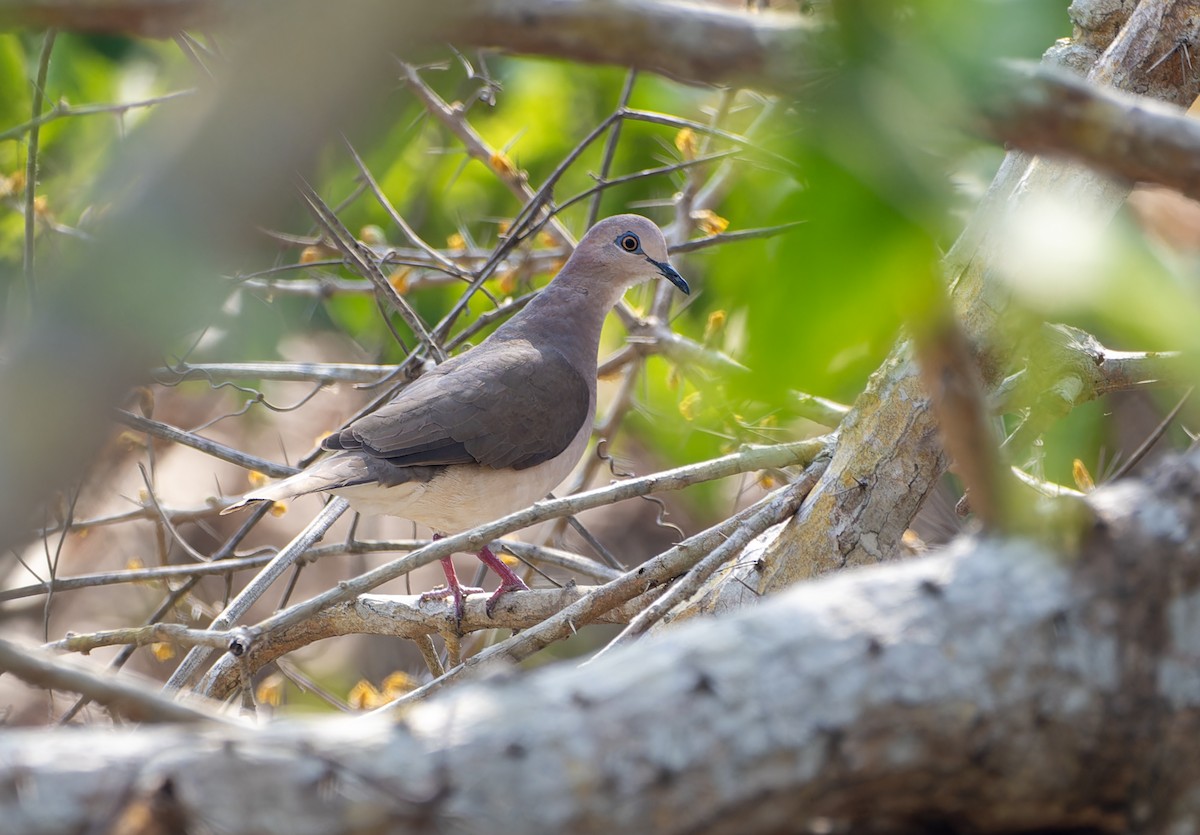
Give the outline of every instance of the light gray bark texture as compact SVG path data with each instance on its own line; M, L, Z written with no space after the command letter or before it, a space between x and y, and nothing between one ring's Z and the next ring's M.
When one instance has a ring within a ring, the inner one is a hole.
M0 735L0 820L6 833L81 832L133 816L168 827L153 831L338 833L347 832L738 832L798 831L917 832L937 824L982 833L1086 827L1100 831L1193 832L1200 822L1200 530L1200 453L1167 464L1148 480L1126 482L1057 506L1057 528L1075 532L1055 542L966 540L934 557L842 574L807 584L733 616L698 620L580 667L564 665L480 681L416 706L394 724L375 717L243 728L10 731Z
M932 405L908 343L902 341L874 374L839 429L839 441L832 462L796 516L750 559L741 556L732 571L718 573L702 592L672 614L675 620L736 610L766 594L829 571L891 560L901 554L902 536L947 466ZM1008 309L1009 293L996 268L1010 245L1003 234L1006 222L1050 197L1084 210L1099 224L1115 215L1130 188L1077 164L1012 152L1006 158L979 208L942 265L964 333L978 347L985 384L996 385L1009 361L1003 340L997 340L997 323ZM1080 0L1072 5L1079 43L1096 59L1088 72L1088 81L1182 105L1192 102L1200 88L1200 76L1161 64L1149 69L1160 55L1172 54L1194 35L1200 7L1196 0L1147 0L1139 5ZM1068 62L1059 49L1048 55L1048 63ZM1095 58L1103 38L1097 28L1113 41ZM1078 52L1069 63L1079 64Z

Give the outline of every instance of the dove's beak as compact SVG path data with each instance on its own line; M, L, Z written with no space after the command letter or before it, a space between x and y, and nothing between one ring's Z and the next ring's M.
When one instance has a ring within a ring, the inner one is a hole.
M663 276L684 293L690 295L690 290L689 286L683 277L666 261L657 261L647 256L647 260L657 268Z

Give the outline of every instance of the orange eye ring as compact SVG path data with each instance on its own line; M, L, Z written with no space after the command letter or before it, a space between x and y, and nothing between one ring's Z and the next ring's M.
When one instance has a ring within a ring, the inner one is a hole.
M631 233L627 233L618 239L618 243L625 252L635 253L640 250L640 242L636 235Z

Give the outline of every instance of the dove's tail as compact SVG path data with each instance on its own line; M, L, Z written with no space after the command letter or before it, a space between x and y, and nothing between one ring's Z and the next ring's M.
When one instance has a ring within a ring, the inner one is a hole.
M353 454L341 454L327 458L302 471L284 479L246 493L239 501L221 510L221 515L228 514L260 502L268 501L272 502L285 501L299 496L363 483L369 476L366 465L361 456Z

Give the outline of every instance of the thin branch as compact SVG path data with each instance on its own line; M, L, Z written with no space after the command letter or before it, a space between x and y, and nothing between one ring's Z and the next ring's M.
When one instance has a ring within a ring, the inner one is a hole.
M635 497L668 490L682 489L693 484L754 470L810 463L826 448L827 439L820 438L768 447L753 447L716 459L622 482L560 499L540 501L531 507L465 532L445 537L407 556L376 568L276 614L247 629L239 653L250 651L260 636L298 624L331 605L352 598L435 560L460 552L478 551L483 545L506 534L541 522ZM206 686L210 689L229 667L228 654L210 672Z
M822 397L800 392L791 392L791 405L796 411L798 415L826 427L836 428L850 411L850 407Z
M790 170L796 170L796 161L772 152L760 146L751 138L698 122L667 114L636 109L625 108L620 112L623 118L679 129L687 128L696 132L713 136L746 148L752 149L783 165Z
M86 633L68 632L64 638L45 644L43 649L87 654L96 649L109 646L122 645L143 646L154 643L169 642L190 646L202 646L225 649L234 633L226 630L207 630L190 628L182 624L157 622L136 627L129 627Z
M44 651L24 647L0 638L0 672L9 672L28 683L48 689L66 690L82 694L132 721L149 722L214 722L226 724L236 724L195 700L185 703L166 698L155 691L156 684L137 677L102 674L52 656Z
M160 504L156 495L151 478L145 466L139 462L138 468L144 482L148 502L155 512L155 517L162 526L169 532L176 543L191 557L199 563L208 563L210 558L197 550L182 536ZM167 547L162 548L164 558Z
M255 576L212 622L209 629L220 630L232 626L282 574L295 564L315 542L321 538L328 529L348 507L346 500L340 497L332 499L308 525ZM189 683L212 650L198 647L193 649L175 671L165 686L167 690L180 689Z
M297 468L279 464L254 456L220 443L152 419L146 418L118 409L115 413L116 420L134 429L159 438L188 446L224 461L274 477L285 477L298 472Z
M34 247L37 218L35 199L38 174L40 124L36 123L44 104L46 82L51 55L58 31L51 27L45 33L39 58L32 97L32 117L35 121L29 132L25 173L23 269L30 307L36 307L37 291L34 268Z
M464 146L470 156L480 162L499 178L514 196L525 205L532 203L536 195L528 184L526 176L514 166L505 154L491 147L465 119L464 111L447 104L420 76L415 67L404 62L399 62L404 79L410 88L430 113L442 123ZM552 219L549 224L550 233L562 244L572 250L575 242L568 230L557 219Z
M728 243L773 237L782 234L808 222L801 220L768 227L720 233L697 239L690 240L670 246L671 254L680 254L702 250L710 247Z
M432 639L428 636L421 636L413 639L431 675L436 678L444 674L444 667L433 643Z
M686 576L677 582L645 609L612 641L590 660L594 660L611 648L631 642L667 616L672 609L698 592L706 580L722 566L736 556L756 537L780 521L793 516L814 485L819 474L815 468L810 468L800 479L777 492L770 502L744 521L727 540L689 570Z
M170 367L163 367L152 370L153 376L165 385L175 385L197 376L209 379L232 380L268 380L292 382L307 382L327 384L340 382L353 383L369 383L395 371L398 366L392 365L332 363L268 362L229 363L196 363L180 362Z
M36 128L59 119L101 114L113 114L120 116L130 110L151 107L177 98L194 94L195 90L185 89L145 99L124 103L117 103L82 105L75 106L61 100L57 102L47 111L24 123L0 132L0 142L17 139L29 133Z
M375 287L378 298L385 299L395 309L417 338L439 362L445 359L445 354L438 342L429 332L414 310L382 273L374 256L357 242L335 214L308 183L302 181L299 186L302 195L310 207L316 219L329 233L336 247L341 250L356 271L368 278Z
M207 576L217 576L260 567L270 561L274 554L264 554L193 565L161 566L150 568L124 570L65 577L14 588L0 590L0 602L44 594L128 583L142 583Z
M741 150L728 150L700 156L689 160L680 160L664 165L644 169L627 174L609 178L600 177L594 185L558 203L556 210L560 213L580 202L589 198L598 198L604 191L617 186L653 177L673 174L704 165L716 160L728 160L740 154Z
M623 122L618 121L613 124L606 140L600 167L597 177L600 182L605 182L608 177L619 141ZM623 111L627 106L637 79L637 71L631 69L627 74L622 90L619 95L617 109ZM598 220L601 201L603 194L602 190L597 189L589 207L587 225L589 229Z
M442 271L459 278L464 278L468 275L455 263L422 239L397 211L382 191L362 159L347 138L343 135L343 141L363 180L394 223L411 243L435 262Z
M1124 477L1143 459L1160 439L1178 416L1194 392L1194 387L1189 387L1174 407L1160 422L1123 464L1112 474L1108 480L1115 481Z

